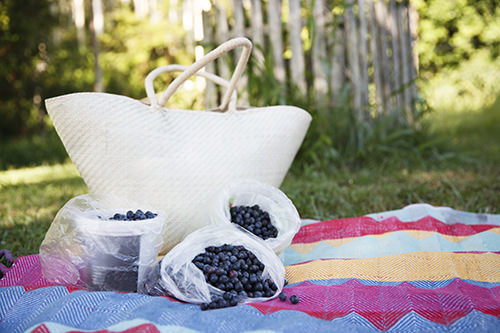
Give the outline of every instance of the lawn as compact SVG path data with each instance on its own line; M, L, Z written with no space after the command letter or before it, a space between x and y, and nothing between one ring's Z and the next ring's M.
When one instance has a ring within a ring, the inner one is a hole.
M468 114L445 114L437 112L428 119L436 135L446 139L448 150L433 158L421 159L411 162L390 158L380 161L372 161L362 165L339 167L327 172L313 167L304 172L293 166L281 187L296 205L302 217L321 219L348 217L401 208L409 204L423 202L438 206L446 206L465 211L500 214L500 99L493 106ZM70 198L88 192L86 186L71 161L64 163L0 171L0 225L2 229L0 247L11 250L16 257L36 253L51 222L57 212Z

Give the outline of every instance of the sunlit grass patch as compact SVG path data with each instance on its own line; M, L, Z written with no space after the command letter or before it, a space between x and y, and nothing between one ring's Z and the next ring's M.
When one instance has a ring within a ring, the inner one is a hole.
M12 251L17 256L37 253L41 242L57 211L71 198L87 192L87 188L72 163L51 165L31 168L25 168L0 172L0 248L6 248Z
M10 185L25 184L33 184L50 181L60 180L70 178L79 177L79 173L73 163L66 163L64 164L57 164L49 166L43 166L6 170L8 171L0 171L0 188Z

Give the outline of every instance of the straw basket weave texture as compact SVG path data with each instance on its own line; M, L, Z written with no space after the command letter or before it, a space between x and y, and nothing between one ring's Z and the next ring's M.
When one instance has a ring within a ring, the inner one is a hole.
M240 179L252 179L279 187L304 137L312 117L304 110L290 106L276 106L235 110L234 86L246 63L251 45L246 38L237 38L225 43L185 70L169 87L158 103L152 87L152 81L156 75L173 68L156 69L146 78L146 87L151 106L129 97L102 93L75 93L46 100L48 112L65 147L91 192L98 194L116 195L147 204L165 211L169 218L164 229L164 242L163 251L167 251L181 241L185 235L209 223L204 215L203 205L209 202L212 195L225 184ZM210 75L206 77L228 87L219 112L168 109L162 106L181 83L215 58L238 46L246 47L230 82Z

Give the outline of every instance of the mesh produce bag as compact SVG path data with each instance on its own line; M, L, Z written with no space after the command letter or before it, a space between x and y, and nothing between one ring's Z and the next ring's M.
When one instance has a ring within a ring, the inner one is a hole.
M146 79L146 90L151 106L133 98L103 93L80 93L61 96L46 100L47 110L65 148L92 193L116 195L159 207L168 214L164 236L163 252L170 249L189 233L206 225L206 220L197 206L211 198L218 189L225 184L238 179L253 179L279 187L291 164L310 124L311 116L305 111L293 106L251 107L241 110L236 110L234 88L243 71L251 51L251 42L245 38L236 38L221 45L189 67L170 84L158 101L153 88L153 80L159 74L172 68L159 68L151 72ZM206 73L204 76L227 88L218 110L206 111L179 110L162 107L183 82L219 56L239 46L244 48L230 82Z
M242 180L227 185L218 192L207 209L209 211L208 215L212 224L221 225L232 223L231 220L230 208L238 206L251 206L258 205L259 208L268 213L271 223L278 231L277 237L268 238L263 241L274 250L279 255L286 247L290 245L293 238L300 228L301 220L297 211L291 200L281 191L277 188L270 185L250 180ZM242 228L239 230L250 232Z
M136 291L138 290L157 261L157 256L162 244L162 233L166 218L165 214L152 208L132 203L130 201L109 196L90 195L86 194L73 198L58 212L47 233L40 247L40 258L44 277L50 282L57 284L78 286L90 290ZM110 220L117 212L137 211L137 208L152 213L150 218L134 221Z
M219 226L208 226L196 231L189 235L180 243L165 255L155 270L151 272L144 291L152 295L171 295L180 300L192 303L208 303L215 298L223 295L224 291L215 287L207 282L203 273L192 261L197 255L205 251L206 247L217 247L225 245L243 246L247 250L251 251L265 266L262 275L265 279L269 279L277 286L271 297L246 297L238 299L240 303L268 300L278 295L282 290L284 283L285 270L283 265L272 249L259 239L251 235L242 232L230 225L221 225Z

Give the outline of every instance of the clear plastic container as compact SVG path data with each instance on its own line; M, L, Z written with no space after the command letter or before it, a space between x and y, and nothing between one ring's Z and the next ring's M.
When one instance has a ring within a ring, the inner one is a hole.
M144 281L151 270L156 264L158 253L162 245L162 233L166 218L165 214L150 207L141 206L118 198L88 195L82 195L71 200L58 212L40 248L40 254L43 275L48 281L59 284L80 286L90 290L108 290L132 292L141 290ZM116 213L125 213L129 210L135 211L138 209L149 210L158 214L155 218L133 221L109 220Z

